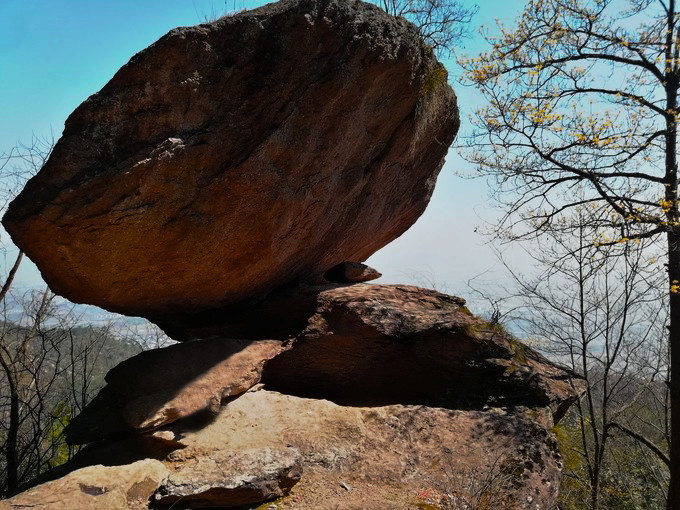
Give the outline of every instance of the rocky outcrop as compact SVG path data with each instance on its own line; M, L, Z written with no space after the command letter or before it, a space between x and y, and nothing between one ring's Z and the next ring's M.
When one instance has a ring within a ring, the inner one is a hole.
M455 96L446 81L446 73L411 24L372 5L348 0L285 0L197 27L177 28L132 58L107 84L72 113L47 163L11 204L2 222L16 244L34 261L53 290L75 302L83 302L130 315L150 316L210 309L264 295L281 286L298 282L319 282L327 270L344 261L362 261L410 227L426 208L445 155L459 125Z
M227 507L248 496L253 504L258 493L264 502L280 494L273 507L301 510L342 508L346 510L427 508L467 508L461 503L480 499L490 501L490 508L547 509L555 501L561 467L561 461L555 440L544 423L551 421L549 412L520 408L490 408L483 410L458 410L420 406L396 405L366 408L339 406L327 400L309 399L264 390L257 387L225 405L213 420L199 427L180 422L166 426L163 433L175 438L176 447L161 460L171 474L157 485L150 500L152 508L167 508L174 501L174 508ZM124 438L110 445L94 446L79 455L94 464L109 461L111 450L141 455L136 442ZM60 481L53 481L35 489L46 493ZM96 466L75 471L107 469Z
M0 510L16 510L29 508L51 510L96 509L101 510L119 510L123 509L140 510L148 508L149 499L160 484L169 474L168 470L160 461L148 459L122 466L108 467L97 465L77 470L58 480L41 485L5 501L0 501Z
M144 352L112 369L106 378L108 384L65 430L70 444L84 444L136 429L142 431L171 423L199 412L215 412L226 398L237 396L262 380L266 388L301 397L327 399L342 405L381 406L392 404L408 404L455 409L519 406L551 409L555 421L559 420L575 397L571 375L502 332L471 316L462 299L413 286L356 284L347 286L315 286L315 309L309 313L308 326L284 346L277 340L250 341L211 338ZM303 287L297 300L292 289L288 294L292 302L311 300L311 288Z
M143 352L113 368L106 376L107 385L65 429L66 438L72 444L85 444L116 434L137 429L149 429L187 417L202 411L218 412L223 401L240 394L259 382L263 366L266 361L281 352L282 346L280 341L248 341L225 339L213 339L200 342L180 344Z
M146 458L160 461L170 474L155 483L149 501L150 508L231 507L276 499L276 508L398 509L431 504L433 508L460 507L481 496L495 508L548 509L555 501L562 464L551 428L581 391L579 378L555 365L494 326L473 317L460 298L410 286L357 284L316 286L315 306L305 329L291 341L210 339L193 341L143 353L111 370L103 390L68 429L71 443L90 443L52 477L102 464L127 465ZM46 493L57 480L35 489ZM311 299L309 286L300 290L305 299ZM110 424L124 422L127 428L112 428ZM138 420L130 422L129 406Z
M232 450L217 450L208 456L204 455L195 462L186 464L163 481L151 499L151 508L165 508L232 507L267 501L286 495L299 480L302 473L300 453L290 448L280 448L263 447L259 448Z
M153 508L228 507L276 499L277 508L313 509L331 508L382 509L421 504L441 508L483 496L500 508L548 508L555 501L562 462L550 429L580 392L581 381L497 328L473 316L460 298L410 286L357 284L304 287L297 293L303 301L313 299L315 304L305 329L289 342L212 339L189 342L143 353L113 369L107 377L108 385L67 429L70 443L90 443L59 474L95 464L126 464L149 457L161 461L171 474L155 486L150 504ZM126 421L127 398L142 419L118 429L110 425ZM287 291L293 303L296 293Z

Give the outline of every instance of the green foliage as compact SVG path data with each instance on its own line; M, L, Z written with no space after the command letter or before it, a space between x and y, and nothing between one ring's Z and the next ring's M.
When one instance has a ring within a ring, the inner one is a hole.
M448 73L444 65L438 62L434 64L426 75L422 87L422 95L428 96L435 92L438 88L447 82L448 77Z
M507 328L502 323L495 320L487 320L477 317L477 323L470 327L475 332L490 331L499 334L511 342L511 348L515 345L518 349L523 348L523 345L517 341Z
M469 309L467 306L461 306L460 310L466 315L467 315L471 317L473 316L473 314Z
M47 429L47 436L46 438L47 444L52 445L53 454L49 462L49 467L52 468L63 464L69 460L70 452L69 447L63 435L63 431L70 421L72 417L72 411L66 402L58 402L51 413L51 422Z
M527 348L525 345L513 338L510 334L506 332L506 337L511 350L513 354L512 361L516 364L524 364L528 363Z
M571 413L552 429L556 437L563 462L563 468L560 486L559 500L560 510L582 510L590 497L589 488L585 481L587 477L587 466L582 456L578 453L581 439L580 430L573 420L575 416Z
M599 490L600 508L610 510L657 510L665 506L664 488L665 478L659 476L660 463L632 440L625 437L616 436L609 445L609 449L604 461ZM588 507L587 503L591 498L587 464L582 448L582 436L576 410L572 409L569 414L552 430L557 439L563 462L563 470L560 487L559 504L560 510L582 510Z
M413 504L415 507L421 510L441 510L436 506L429 503L416 501Z

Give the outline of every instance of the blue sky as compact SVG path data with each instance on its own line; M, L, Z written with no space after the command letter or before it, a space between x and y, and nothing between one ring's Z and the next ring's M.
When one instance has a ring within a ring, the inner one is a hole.
M52 0L0 0L0 113L0 152L8 151L18 140L29 141L33 135L44 137L52 133L58 138L69 113L90 95L99 90L128 59L174 27L199 23L203 16L235 7L255 7L268 2L256 0ZM370 263L384 274L383 282L426 284L433 280L440 288L466 296L466 280L497 265L490 247L474 231L484 218L494 217L487 207L484 182L461 179L455 173L465 171L465 164L452 148L439 181L432 201L424 216L404 235L369 259ZM487 0L480 3L480 11L472 25L473 37L467 42L465 51L472 54L484 47L476 31L480 25L493 25L496 17L508 21L518 14L524 2L516 0ZM456 64L452 60L447 62L459 100L464 131L466 118L478 105L475 92L455 84ZM37 270L26 263L20 274L19 283L24 286L37 286L40 282ZM12 250L10 246L7 259L11 260ZM2 240L6 244L8 239L3 232Z

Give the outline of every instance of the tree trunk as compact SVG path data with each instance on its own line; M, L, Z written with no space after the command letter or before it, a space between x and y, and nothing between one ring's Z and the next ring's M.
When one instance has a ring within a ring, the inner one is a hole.
M12 391L10 398L10 422L7 436L6 447L7 488L6 496L12 495L18 486L18 459L17 446L19 422L19 398L16 391Z
M591 484L591 499L590 510L598 510L599 498L598 500L599 492L599 473L596 473L594 478ZM600 471L597 469L596 467L596 471Z
M10 410L9 423L4 448L7 474L7 478L4 496L6 497L10 495L17 489L18 483L18 469L19 471L17 446L19 423L19 411L20 401L14 373L9 364L0 353L0 363L7 377L10 393Z
M667 232L668 254L669 300L670 312L669 316L670 388L671 425L670 440L670 479L667 506L667 510L680 510L680 293L674 291L680 282L680 211L678 200L677 124L676 118L678 93L680 85L677 69L671 71L667 66L665 76L666 112L672 113L672 116L666 116L665 153L666 200L670 200L671 206L667 215L669 228ZM666 48L665 53L666 63L677 57L675 53L678 49L674 44L673 37L677 37L676 18L676 0L669 0L667 10Z
M680 510L680 293L670 292L670 301L669 343L670 355L670 396L671 418L670 473L670 481L667 506L667 510ZM673 282L680 281L680 234L676 233L674 228L668 235L668 263L669 285L674 286Z

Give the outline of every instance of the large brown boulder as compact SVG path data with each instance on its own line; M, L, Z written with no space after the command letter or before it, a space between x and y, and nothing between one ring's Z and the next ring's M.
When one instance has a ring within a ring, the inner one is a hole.
M89 303L133 316L208 309L264 294L290 282L320 281L325 271L345 261L360 262L407 230L423 212L459 123L455 95L446 82L446 74L413 25L362 2L342 0L286 0L200 26L175 29L132 58L102 89L83 103L68 117L63 134L45 166L10 206L2 222L14 241L34 261L53 290L73 301Z

